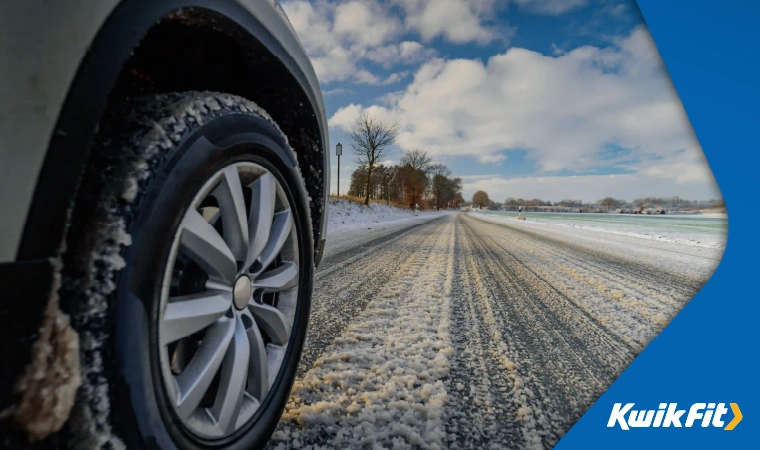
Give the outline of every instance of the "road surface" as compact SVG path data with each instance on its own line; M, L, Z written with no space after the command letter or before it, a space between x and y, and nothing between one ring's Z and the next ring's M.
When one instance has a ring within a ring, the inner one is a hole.
M520 448L551 448L682 306L702 287L721 257L685 247L522 222L493 223L476 214L455 213L432 220L371 230L354 238L337 239L317 273L310 328L300 374L270 448L436 448L443 449Z

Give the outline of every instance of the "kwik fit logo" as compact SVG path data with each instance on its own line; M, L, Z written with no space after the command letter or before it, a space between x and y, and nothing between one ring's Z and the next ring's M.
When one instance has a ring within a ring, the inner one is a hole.
M727 414L730 412L725 403L694 403L687 409L679 409L677 403L660 403L657 410L634 410L635 403L614 403L607 427L620 427L623 431L631 428L676 427L674 428L709 427L723 428L725 430L733 430L742 419L741 412L737 403L729 403L730 410L733 414L733 418L729 422Z

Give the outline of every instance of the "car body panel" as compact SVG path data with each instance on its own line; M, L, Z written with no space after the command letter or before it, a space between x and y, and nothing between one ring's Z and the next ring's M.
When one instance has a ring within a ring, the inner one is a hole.
M329 192L329 142L324 104L316 75L307 56L282 8L275 0L168 0L160 2L149 0L69 0L62 2L39 0L10 0L0 2L0 72L4 81L0 87L0 202L0 263L53 257L61 239L22 254L19 247L28 221L44 221L46 210L35 205L46 203L46 195L59 195L49 219L64 221L68 204L60 205L72 200L78 174L61 173L60 192L53 186L45 186L45 194L38 183L41 173L70 172L84 162L83 156L72 150L80 148L88 142L78 136L83 126L94 134L106 98L99 99L79 110L81 118L66 117L67 125L60 120L74 90L110 91L120 66L151 25L175 10L188 7L199 7L213 10L237 22L268 47L292 73L310 99L321 130L324 158L325 206ZM119 43L108 56L108 61L93 60L92 55L106 52L117 35ZM93 86L86 85L83 73L97 74ZM40 231L39 236L25 236L26 241L49 238ZM322 217L322 237L326 237L326 217ZM121 17L129 18L129 24L121 25ZM110 20L121 26L108 26ZM258 30L258 23L266 30Z
M43 163L50 138L69 87L88 48L103 22L115 5L117 1L75 0L56 2L37 0L0 1L0 71L3 81L0 85L0 169L0 212L0 263L14 260L39 173Z

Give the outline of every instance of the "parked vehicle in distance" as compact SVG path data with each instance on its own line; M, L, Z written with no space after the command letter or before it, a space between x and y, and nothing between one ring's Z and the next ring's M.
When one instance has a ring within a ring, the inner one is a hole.
M0 3L2 85L0 92L0 314L2 377L0 381L0 447L19 448L258 449L267 442L281 415L293 383L305 339L315 268L321 260L325 240L329 169L327 120L316 74L281 6L275 0L122 0L63 2L11 0Z

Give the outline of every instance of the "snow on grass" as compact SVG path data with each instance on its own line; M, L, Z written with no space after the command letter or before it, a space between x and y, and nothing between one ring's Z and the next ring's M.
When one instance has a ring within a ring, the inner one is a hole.
M449 373L449 357L453 351L449 335L449 307L453 269L454 226L449 223L438 233L430 235L418 255L399 266L397 278L382 289L378 295L357 318L328 348L302 380L296 382L279 428L274 434L270 447L278 449L311 447L318 443L320 448L407 448L440 449L445 447L446 435L443 415L448 396L443 380Z
M728 223L726 215L662 215L656 216L589 213L580 214L572 213L556 213L530 212L524 214L528 222L554 225L627 236L636 238L705 248L720 249L725 247ZM475 211L475 214L502 221L516 221L517 212Z
M369 227L373 225L418 217L433 217L444 214L448 214L450 211L420 211L415 215L414 211L384 204L378 203L372 203L368 206L346 199L342 199L330 198L329 202L328 217L328 237L337 232L359 229L363 227Z

